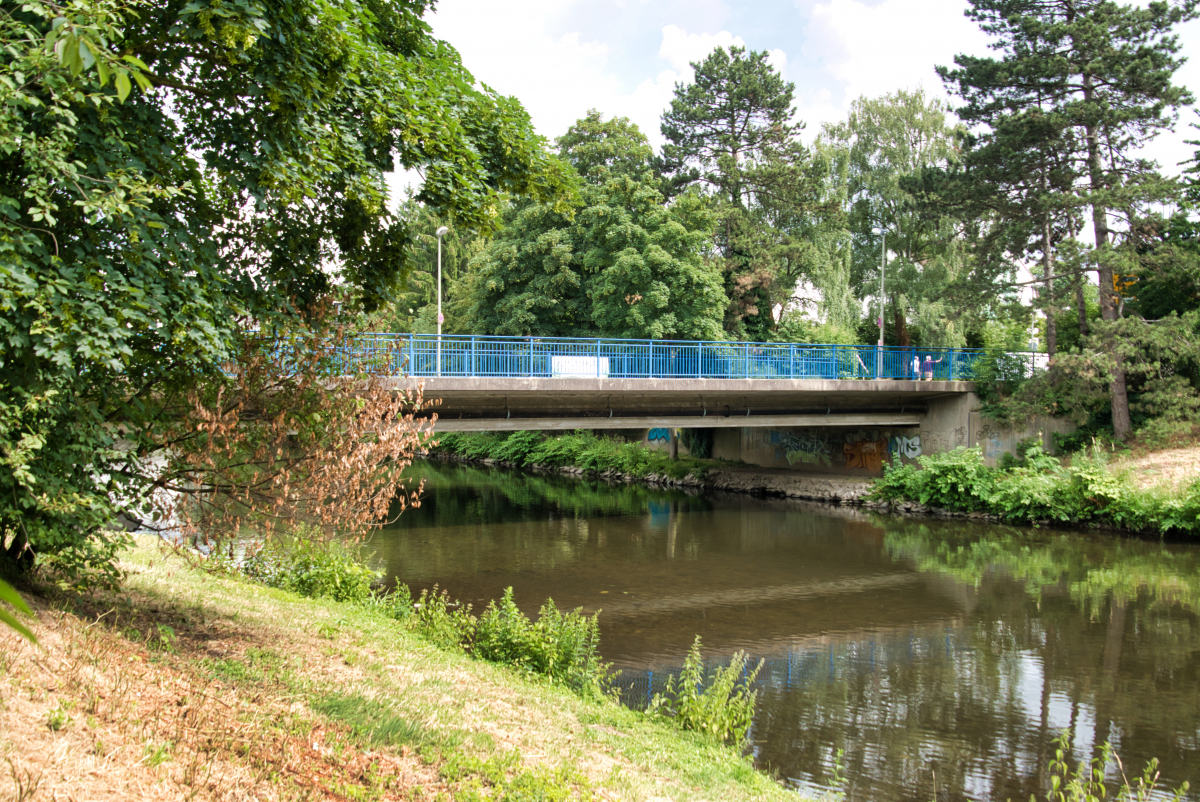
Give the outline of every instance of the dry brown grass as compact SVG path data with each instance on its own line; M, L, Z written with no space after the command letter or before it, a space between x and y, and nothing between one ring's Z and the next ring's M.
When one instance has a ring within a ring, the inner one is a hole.
M440 651L396 622L358 606L313 600L200 572L144 543L128 556L126 585L118 596L31 598L37 614L38 648L5 634L0 641L0 801L34 784L33 801L61 799L297 799L555 799L761 802L797 799L720 744L679 731L606 701L584 699L567 690L455 652ZM397 737L379 737L379 721L412 727ZM48 726L52 711L65 711L71 722L55 731ZM530 793L530 782L551 792Z
M46 800L224 800L413 799L447 790L436 771L407 750L366 751L356 747L344 728L318 720L268 677L262 683L229 683L202 674L197 661L207 656L244 657L252 634L222 622L199 622L189 627L186 618L150 608L66 613L35 601L37 647L11 634L0 635L0 760L0 795L11 799ZM182 625L176 637L156 629L163 620ZM142 644L134 633L154 633Z
M1164 486L1180 489L1200 477L1200 443L1194 440L1183 442L1176 446L1164 449L1135 448L1129 456L1119 461L1115 467L1131 469L1130 476L1139 487L1148 488L1155 486Z

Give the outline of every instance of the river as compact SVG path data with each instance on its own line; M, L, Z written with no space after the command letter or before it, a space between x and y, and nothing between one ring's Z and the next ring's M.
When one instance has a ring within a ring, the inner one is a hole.
M1025 800L1044 793L1055 736L1070 731L1076 758L1090 759L1111 740L1132 780L1149 758L1158 757L1166 785L1200 780L1200 549L1071 532L1012 528L976 522L921 520L792 501L681 492L425 461L410 471L427 482L423 502L377 536L371 544L388 575L416 589L438 585L477 610L512 585L517 603L530 615L550 596L560 608L600 611L601 651L616 669L625 702L640 706L679 668L696 634L702 638L704 658L715 666L740 649L763 663L750 748L757 764L802 791L827 788L840 750L849 800Z

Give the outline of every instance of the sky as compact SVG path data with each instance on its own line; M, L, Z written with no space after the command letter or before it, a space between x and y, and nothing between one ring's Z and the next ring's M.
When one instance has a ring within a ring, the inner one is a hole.
M662 144L658 118L669 103L676 83L691 79L690 63L704 58L716 46L738 45L771 52L771 61L795 87L796 118L805 122L808 139L818 134L823 123L843 120L854 98L922 87L933 96L948 98L933 67L952 64L956 53L987 54L987 37L964 15L965 0L670 0L439 0L436 12L428 17L436 36L454 45L477 80L522 101L540 134L552 140L594 107L607 116L629 116L657 147ZM1146 152L1170 174L1196 150L1183 140L1200 138L1200 132L1187 125L1200 119L1193 110L1184 110L1175 131L1161 135ZM1200 23L1198 19L1179 28L1183 52L1197 55L1177 73L1177 80L1200 95Z

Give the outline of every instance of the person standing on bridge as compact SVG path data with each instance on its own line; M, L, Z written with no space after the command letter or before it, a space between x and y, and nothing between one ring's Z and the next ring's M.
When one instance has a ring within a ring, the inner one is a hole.
M932 359L932 355L927 353L926 357L922 363L922 376L924 381L932 381L934 376L934 365L943 361L944 357L934 360Z

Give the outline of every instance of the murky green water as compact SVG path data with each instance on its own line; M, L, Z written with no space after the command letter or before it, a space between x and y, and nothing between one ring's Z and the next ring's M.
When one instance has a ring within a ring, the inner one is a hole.
M752 734L755 759L800 789L827 785L837 751L842 749L851 800L1025 800L1043 788L1054 739L1062 730L1073 732L1076 757L1091 758L1105 740L1113 741L1132 776L1150 757L1159 757L1166 784L1200 780L1200 549L972 523L917 521L800 503L731 496L704 496L440 464L422 464L413 469L427 480L425 501L373 542L389 573L415 588L438 584L479 607L511 585L520 606L532 614L548 596L565 608L601 609L602 651L619 668L627 702L643 702L680 664L695 635L702 636L706 657L717 663L739 649L765 661L758 685L760 698Z

